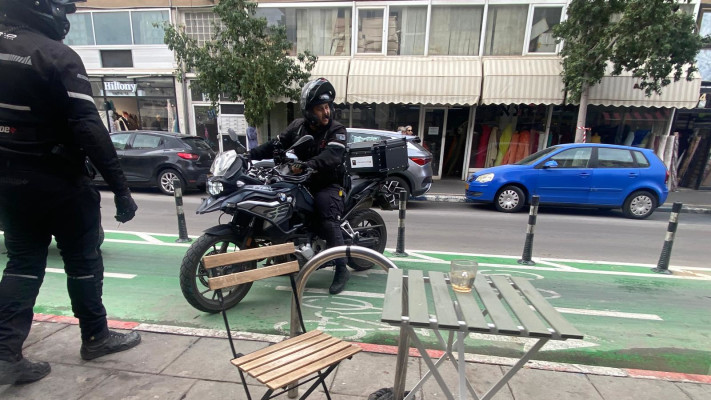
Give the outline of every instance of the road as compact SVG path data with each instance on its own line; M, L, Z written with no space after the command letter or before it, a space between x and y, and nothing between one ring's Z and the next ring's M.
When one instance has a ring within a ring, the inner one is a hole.
M639 221L624 218L620 211L608 211L542 208L538 217L533 246L533 257L545 257L656 264L660 255L668 223L669 213L657 212L648 219ZM405 248L445 251L508 255L522 255L528 217L527 213L506 214L497 212L490 207L460 203L443 203L410 201L407 209ZM134 221L119 226L113 219L114 208L110 191L102 191L104 229L178 234L174 198L147 191L133 192L140 209ZM711 252L706 243L711 234L711 214L681 214L670 264L706 268ZM193 192L183 198L188 231L190 235L198 236L205 229L217 223L218 213L199 215L194 213L204 194ZM389 230L388 247L395 248L397 241L398 212L394 211L381 211ZM225 215L222 222L227 222L229 216Z

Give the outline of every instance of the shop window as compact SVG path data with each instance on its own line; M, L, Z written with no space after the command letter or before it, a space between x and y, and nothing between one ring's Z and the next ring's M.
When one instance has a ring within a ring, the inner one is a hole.
M558 163L558 168L587 168L590 158L592 148L587 147L585 148L576 148L565 150L550 158Z
M535 7L533 13L530 30L530 37L528 47L528 53L555 53L557 44L553 32L553 27L561 22L562 7Z
M629 150L608 148L600 147L602 148L598 148L598 159L597 168L633 168L637 166Z
M100 50L100 54L102 63L102 68L133 68L132 50Z
M92 17L91 13L76 13L67 15L68 20L71 24L71 28L63 43L70 46L87 45L95 45L94 37Z
M185 14L185 31L188 36L196 41L199 46L201 46L210 41L214 32L213 26L216 24L222 24L219 18L214 12L189 12Z
M93 13L93 21L95 28L96 45L132 45L132 37L129 11L125 12L109 12Z
M131 19L132 19L134 44L164 44L164 30L161 23L169 21L169 14L167 10L161 11L148 11L132 12ZM154 22L160 24L159 26L153 26Z
M424 55L426 25L427 21L427 7L423 6L399 7L390 6L389 11L389 24L387 34L387 55Z
M523 50L528 12L529 5L490 5L488 9L484 51L484 55L521 55Z
M136 79L138 96L159 97L166 97L175 98L175 86L173 78L161 78L155 77L153 78L142 78Z
M475 56L479 54L479 48L484 6L437 6L432 5L428 55L470 55Z
M383 23L384 9L358 9L358 25L357 36L358 53L382 53L383 31ZM395 22L393 19L392 24L392 31L395 31Z

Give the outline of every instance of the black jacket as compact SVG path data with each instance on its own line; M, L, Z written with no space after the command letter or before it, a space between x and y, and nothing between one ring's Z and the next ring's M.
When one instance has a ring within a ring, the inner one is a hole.
M107 130L100 119L92 94L90 82L80 57L69 47L26 27L18 28L0 24L0 171L29 170L56 177L74 179L85 173L84 162L87 155L115 194L124 194L127 190L126 181Z
M344 126L338 122L332 121L329 127L320 131L312 131L309 124L305 123L305 119L301 118L293 121L284 132L279 135L279 141L284 150L291 146L301 137L305 135L312 135L315 139L310 147L302 149L296 156L316 172L311 177L310 186L312 190L317 191L331 184L343 185L343 180L346 172L344 162L347 132ZM250 150L250 158L257 160L274 157L275 142L271 141Z

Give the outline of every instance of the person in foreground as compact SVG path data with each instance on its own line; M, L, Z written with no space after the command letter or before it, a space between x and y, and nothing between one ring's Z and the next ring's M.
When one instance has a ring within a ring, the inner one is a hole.
M136 331L125 334L109 330L102 301L103 267L99 238L101 227L100 196L88 175L87 157L102 175L115 195L116 221L126 222L134 218L137 207L128 188L115 151L93 101L90 83L80 57L61 41L70 30L66 15L76 11L75 0L0 0L0 77L0 222L3 227L8 260L0 284L0 384L28 383L41 379L52 371L48 363L31 361L23 357L22 346L29 333L33 317L33 307L44 278L49 246L53 235L62 257L67 278L67 288L74 316L78 318L82 341L80 356L86 360L129 349L141 343Z
M320 224L322 237L326 240L328 247L340 246L344 244L340 226L340 221L344 208L344 191L343 184L346 172L344 161L346 145L346 128L340 123L333 120L334 108L335 90L331 83L323 77L307 83L302 90L300 104L303 118L295 119L277 139L285 149L291 146L302 136L312 135L315 139L308 149L303 150L296 154L306 167L314 171L308 186L314 197L314 202ZM336 259L334 279L329 289L330 294L339 294L344 288L351 275L344 259ZM258 160L273 157L275 143L271 140L249 151L250 159ZM292 169L294 173L301 173L301 169L297 163Z

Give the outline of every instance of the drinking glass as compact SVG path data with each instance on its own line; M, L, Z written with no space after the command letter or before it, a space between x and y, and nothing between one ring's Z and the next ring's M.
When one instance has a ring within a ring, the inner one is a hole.
M471 292L472 288L478 268L478 263L474 260L452 260L450 266L450 280L453 290L460 292Z

